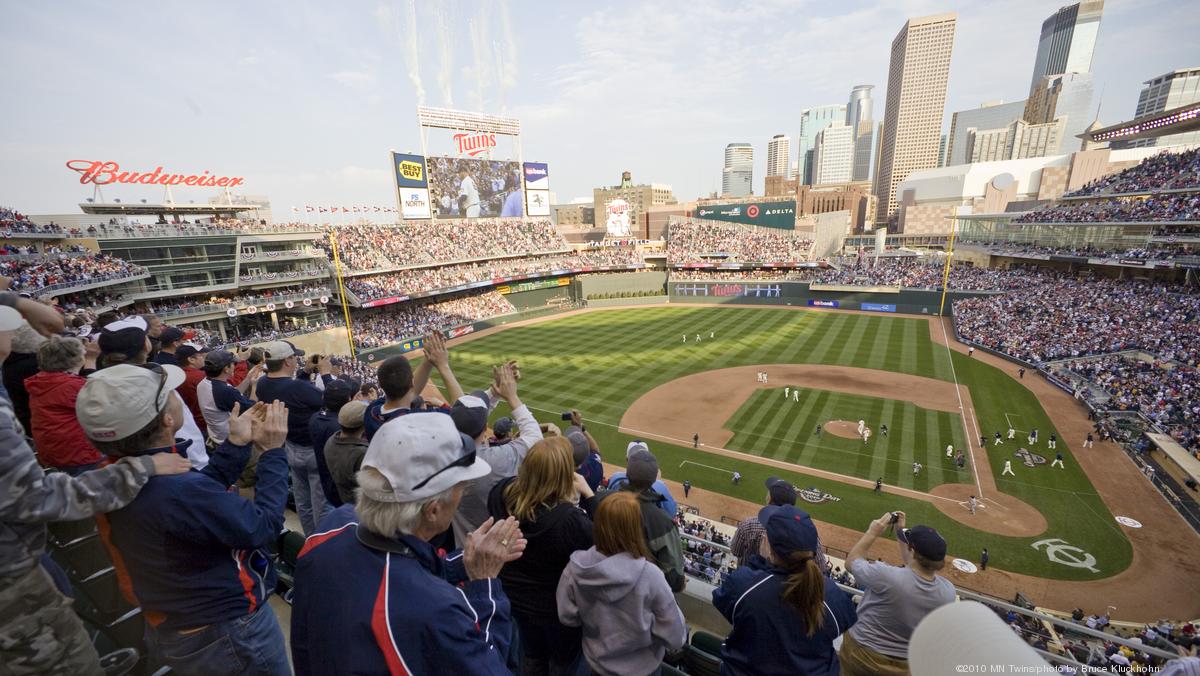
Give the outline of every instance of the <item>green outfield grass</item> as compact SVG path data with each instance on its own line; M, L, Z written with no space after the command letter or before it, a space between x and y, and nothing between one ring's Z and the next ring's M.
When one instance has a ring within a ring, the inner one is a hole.
M735 435L726 446L731 449L869 480L882 477L886 484L923 491L942 483L971 482L972 475L969 463L961 472L945 455L944 449L947 444L966 450L960 415L922 408L904 401L803 388L791 388L799 392L799 401L784 397L785 388L779 387L755 391L725 425ZM868 442L826 434L815 435L816 426L832 420L865 421L873 433ZM924 465L918 475L913 472L914 461ZM889 432L885 437L881 432L881 424L888 424Z
M834 364L893 371L959 382L970 389L982 430L950 425L951 435L1004 432L1011 418L1022 431L1037 426L1043 441L1034 451L1053 459L1044 444L1053 428L1033 394L994 367L932 343L925 318L809 312L779 308L685 307L658 306L588 313L502 331L481 339L452 346L452 367L467 390L488 383L492 365L516 358L522 366L521 396L541 421L562 424L559 413L576 407L583 411L608 463L624 464L624 446L633 438L615 430L628 405L653 387L688 374L733 366L778 363ZM888 495L804 474L802 465L791 473L672 444L652 443L665 477L756 502L763 500L762 481L769 475L783 475L801 486L816 486L839 497L841 501L808 506L816 518L860 530L887 509L901 509L944 532L953 555L976 560L982 546L990 550L993 566L1057 579L1095 579L1113 575L1127 568L1133 555L1129 542L1071 455L1082 440L1063 439L1059 444L1068 468L1025 468L1013 457L1017 477L1000 477L1003 463L1018 448L1012 443L986 450L1000 489L1033 505L1045 515L1050 528L1034 539L1002 537L977 531L941 514L928 502ZM924 445L904 421L893 428L899 436L880 457L859 457L849 474L869 477L879 463L887 476L888 459L945 449L941 421L934 426L926 419ZM1045 538L1059 538L1097 557L1096 572L1055 563L1030 545ZM824 465L797 440L797 447L773 449L818 468ZM934 462L925 462L924 487L959 479L944 471L934 480ZM902 411L904 404L881 392L880 405ZM741 486L731 486L729 474L735 467L746 477ZM904 485L905 466L892 466L895 484ZM744 419L750 433L763 422ZM802 437L816 423L798 426ZM912 481L910 459L906 478Z

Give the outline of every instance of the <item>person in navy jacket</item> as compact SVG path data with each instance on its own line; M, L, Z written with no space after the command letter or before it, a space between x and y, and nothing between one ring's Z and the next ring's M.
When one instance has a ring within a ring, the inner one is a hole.
M270 405L260 404L243 413L236 404L228 421L228 437L210 456L209 464L199 471L152 478L131 504L108 515L109 540L118 554L116 563L127 571L135 597L145 614L147 646L154 657L180 674L290 674L282 631L266 599L275 586L275 574L265 549L280 534L287 494L287 461L283 447L287 431L287 408L279 402ZM188 442L174 439L183 421L181 399L167 395L185 378L179 367L117 365L91 375L77 398L77 416L86 434L103 454L122 457L151 455L166 450L185 454ZM257 483L253 502L230 490L249 458L252 443L264 449L257 466Z
M721 648L721 674L837 676L841 668L832 642L857 621L856 611L850 596L822 574L815 557L819 546L817 530L808 514L792 505L770 506L762 509L757 516L765 531L758 555L751 555L746 565L736 569L713 595L713 604L734 627Z
M376 432L363 459L353 520L309 537L298 557L290 642L297 676L336 674L510 674L506 665L512 628L509 603L497 575L505 563L519 559L526 545L515 519L489 520L468 536L464 550L442 556L428 541L448 529L467 481L489 474L489 464L477 458L474 439L459 433L449 415L408 415L393 419Z

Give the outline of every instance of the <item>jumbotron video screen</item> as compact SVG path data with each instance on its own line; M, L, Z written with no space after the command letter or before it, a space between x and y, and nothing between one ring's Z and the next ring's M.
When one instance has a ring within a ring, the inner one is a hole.
M521 171L518 162L446 157L431 157L427 159L429 170L429 185L434 218L520 217L524 215Z

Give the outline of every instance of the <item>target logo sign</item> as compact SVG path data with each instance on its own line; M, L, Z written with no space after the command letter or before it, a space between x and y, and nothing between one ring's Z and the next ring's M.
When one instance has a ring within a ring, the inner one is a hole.
M760 211L759 207L756 205L751 205L746 209L747 216L751 218L755 218L759 215Z

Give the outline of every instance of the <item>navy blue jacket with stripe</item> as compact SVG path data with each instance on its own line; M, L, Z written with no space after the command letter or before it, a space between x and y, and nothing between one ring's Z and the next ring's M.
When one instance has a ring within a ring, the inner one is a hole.
M265 550L280 534L288 489L288 465L283 448L267 450L258 460L254 501L241 497L233 487L250 457L250 445L238 446L226 441L210 454L210 464L203 469L176 475L152 477L130 505L108 514L109 537L149 623L167 629L186 629L236 619L250 614L265 604L275 585L275 572ZM186 440L171 448L145 450L140 456L171 449L186 456Z
M352 522L308 538L297 563L291 630L293 665L297 676L316 674L511 674L506 666L512 629L510 606L498 579L467 581L460 550L443 558L429 543L407 535L392 540L371 534ZM353 513L345 507L336 510L347 516Z

